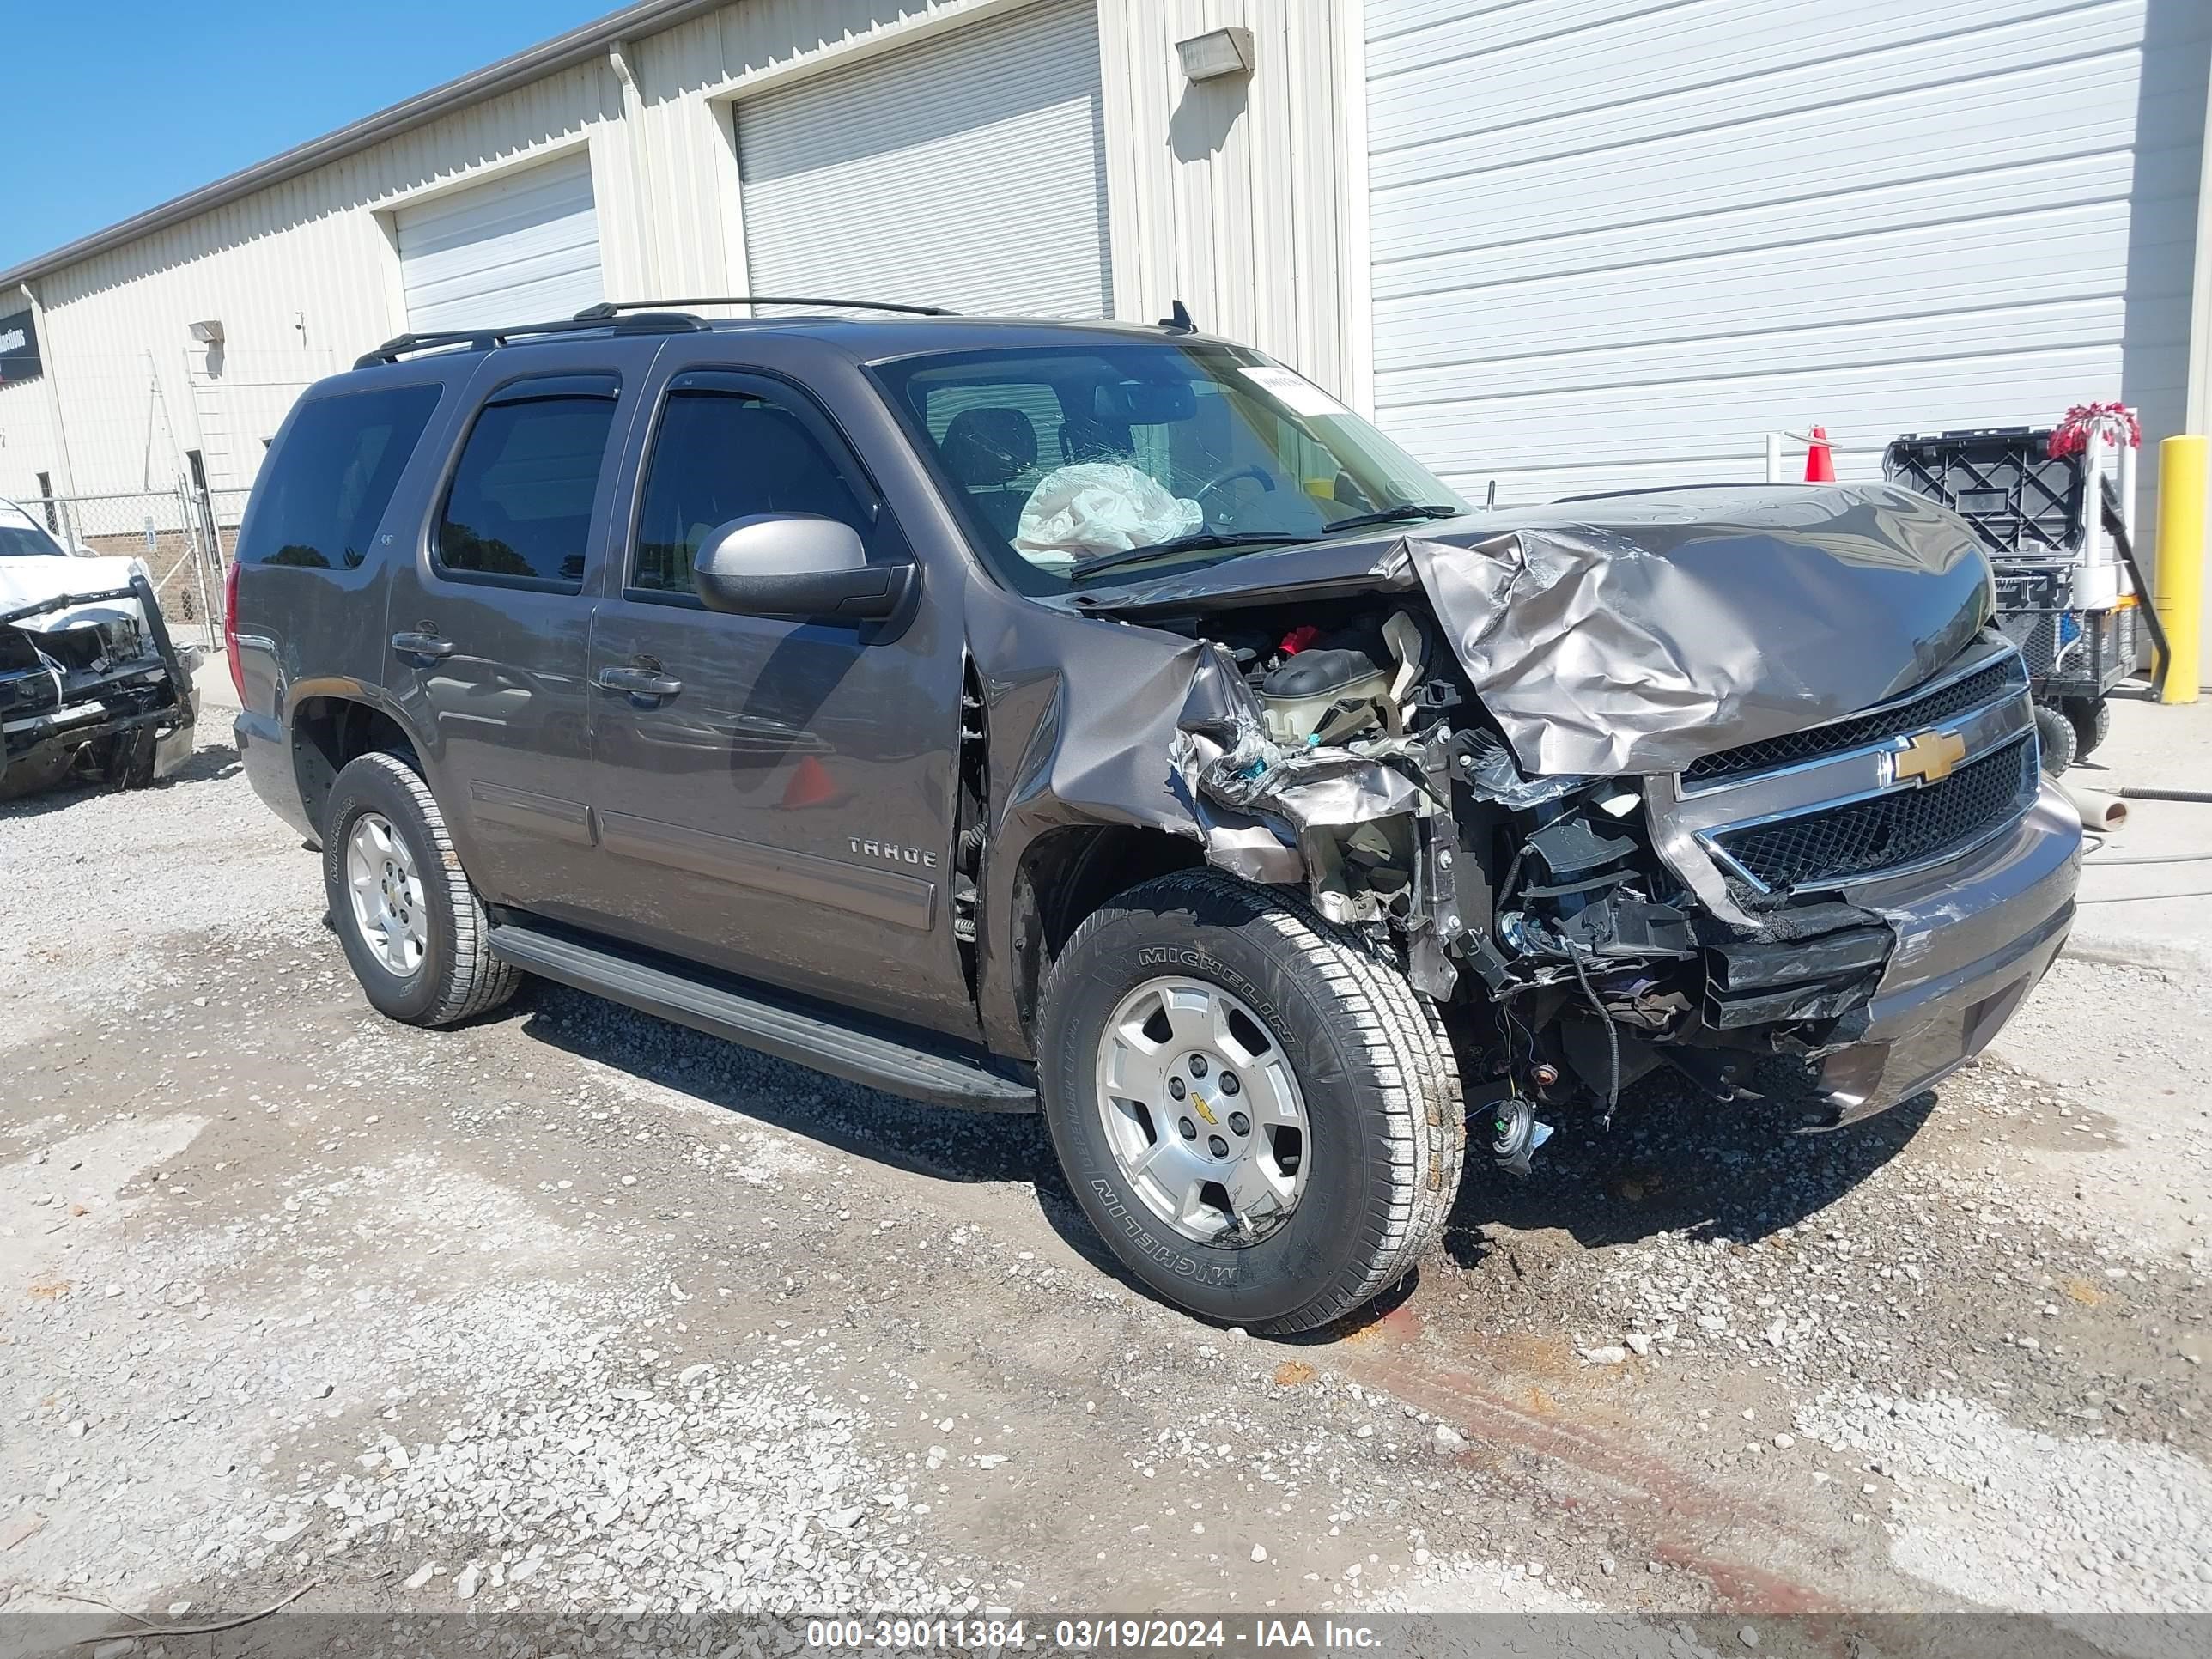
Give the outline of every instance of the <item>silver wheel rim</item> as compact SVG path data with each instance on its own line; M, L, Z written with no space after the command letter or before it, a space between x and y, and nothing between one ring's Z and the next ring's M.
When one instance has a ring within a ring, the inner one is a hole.
M385 969L400 977L410 977L419 969L427 953L428 929L423 891L412 853L385 817L367 811L356 820L346 842L346 871L353 916L359 937Z
M1194 1243L1242 1247L1263 1241L1290 1218L1302 1194L1313 1149L1306 1110L1294 1070L1266 1025L1243 1000L1218 987L1190 978L1163 977L1147 981L1122 998L1106 1023L1097 1061L1097 1086L1103 1129L1115 1164L1138 1199L1160 1222Z

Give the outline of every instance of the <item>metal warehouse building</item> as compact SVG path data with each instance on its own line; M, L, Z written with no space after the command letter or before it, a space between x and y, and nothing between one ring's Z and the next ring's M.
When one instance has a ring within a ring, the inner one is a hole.
M1181 297L1205 328L1257 343L1366 410L1464 492L1515 502L1597 488L1763 475L1765 434L1818 420L1841 438L1844 476L1867 476L1898 431L2052 421L2071 403L2120 398L2141 409L2147 440L2206 423L2212 357L2203 155L2212 8L2203 0L648 0L0 275L0 494L126 502L89 532L175 528L153 508L204 473L222 532L299 390L403 330L549 318L598 301L749 293L856 295L993 312L1152 319Z

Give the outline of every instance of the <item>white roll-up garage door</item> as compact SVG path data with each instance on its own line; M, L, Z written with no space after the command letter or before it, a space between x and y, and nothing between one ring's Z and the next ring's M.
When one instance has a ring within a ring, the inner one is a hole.
M541 321L563 317L603 299L598 229L588 155L580 153L398 211L395 217L409 326L417 331Z
M2180 426L2197 146L2211 9L2118 0L1863 0L1820 8L1753 0L1562 0L1548 5L1477 4L1471 0L1368 0L1366 14L1376 400L1381 423L1466 491L1498 478L1501 501L1537 501L1583 489L1762 477L1763 433L1820 422L1856 452L1838 458L1843 476L1876 476L1880 445L1901 431L2055 421L2070 404L2127 397L2154 433Z
M1109 301L1096 0L1056 0L889 52L863 64L739 103L737 116L750 291L943 304L964 311L1067 317L1103 316Z

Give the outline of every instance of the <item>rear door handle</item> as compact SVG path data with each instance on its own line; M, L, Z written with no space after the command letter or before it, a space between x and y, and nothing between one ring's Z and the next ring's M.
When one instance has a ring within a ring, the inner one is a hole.
M390 643L395 652L404 655L427 658L442 658L452 654L456 649L455 643L433 633L420 631L402 631L392 635Z
M674 697L682 689L682 681L652 669L635 667L609 667L599 670L595 683L603 690L641 697L663 698Z

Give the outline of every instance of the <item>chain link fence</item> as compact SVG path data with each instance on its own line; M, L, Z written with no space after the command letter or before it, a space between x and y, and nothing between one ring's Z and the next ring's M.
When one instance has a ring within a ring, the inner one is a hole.
M146 565L166 620L175 632L196 633L212 650L220 645L224 577L248 494L247 490L203 490L181 483L169 490L44 497L25 503L66 546L99 556L137 557Z

